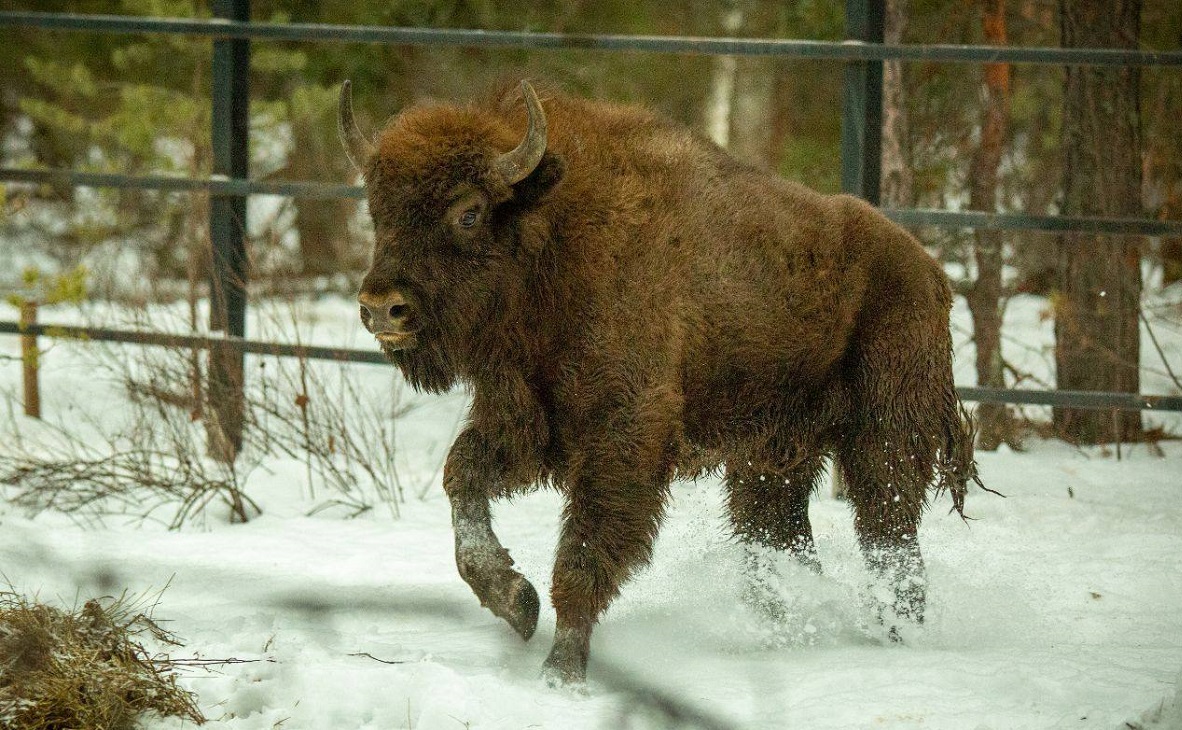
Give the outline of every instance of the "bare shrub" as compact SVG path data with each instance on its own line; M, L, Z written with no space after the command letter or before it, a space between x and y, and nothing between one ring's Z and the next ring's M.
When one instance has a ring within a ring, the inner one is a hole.
M37 436L23 439L12 412L6 429L15 435L0 453L0 483L13 487L12 501L34 512L52 508L63 512L152 516L168 505L176 511L164 520L174 529L215 503L225 506L232 521L246 521L260 510L246 494L247 477L265 460L276 457L293 459L304 464L306 497L319 502L312 511L339 507L352 517L382 504L397 518L405 495L396 462L396 421L413 407L403 402L399 380L392 369L380 388L365 388L358 368L373 366L311 361L305 358L249 357L245 397L245 446L233 464L207 457L209 430L202 427L203 418L214 410L207 403L208 352L179 347L139 347L85 343L85 355L94 362L95 382L115 385L126 394L129 407L118 414L88 412L84 403L65 416L30 430ZM151 324L143 314L131 326L147 330ZM285 329L298 331L295 315ZM178 329L186 329L189 323L177 321Z
M174 529L215 502L228 508L231 520L244 522L260 510L243 491L247 470L240 464L224 464L203 456L201 433L186 415L165 407L162 401L132 395L132 406L124 420L105 419L78 409L69 414L70 421L44 421L33 438L23 438L11 411L5 429L13 435L7 447L0 451L0 484L9 486L11 502L33 513L49 509L71 514L120 514L152 519L161 508L172 507L176 509L165 521Z
M281 359L261 359L254 372L253 385L246 393L247 447L266 455L282 455L304 462L309 498L317 499L317 486L325 500L319 508L342 506L352 514L366 512L379 502L385 505L396 518L400 513L399 506L406 499L396 463L396 421L414 408L402 401L400 384L382 391L394 394L389 402L374 398L357 381L355 365L311 362L305 358Z

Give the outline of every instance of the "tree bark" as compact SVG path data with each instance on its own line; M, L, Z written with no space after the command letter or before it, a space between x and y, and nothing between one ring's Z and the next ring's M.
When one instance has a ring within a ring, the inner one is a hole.
M883 113L881 187L881 202L884 207L911 207L914 203L914 184L910 161L909 136L910 130L902 63L897 60L883 62ZM884 11L884 43L894 45L902 44L907 25L909 0L886 0Z
M735 102L735 90L737 71L737 56L717 56L714 60L710 85L710 94L705 112L707 134L719 147L728 148L730 144L732 118ZM732 35L743 26L743 12L737 8L732 8L723 14L721 25L726 32Z
M338 273L346 268L344 260L348 234L348 218L354 206L350 201L296 198L294 202L296 213L295 224L299 241L301 274L305 276L318 276ZM340 164L341 155L334 135L326 135L324 129L335 129L327 115L292 119L293 147L288 172L294 179L311 180L324 177L327 171L337 172L342 180L346 172Z
M1163 277L1162 286L1168 286L1182 279L1182 238L1176 237L1163 237L1161 245L1161 256L1163 268Z
M776 66L774 59L760 58L746 58L737 65L733 110L730 121L729 151L739 159L750 164L771 169L776 168L776 159L769 154L775 119L773 108L776 82Z
M974 233L974 254L978 275L966 298L972 318L976 352L977 383L984 387L1005 387L1005 382L1000 337L1002 314L1002 236L1000 231L977 229ZM1010 65L1004 62L985 65L980 142L973 155L970 171L970 209L993 212L996 208L998 173L1007 135L1010 106ZM1002 442L1017 446L1012 420L1005 404L983 403L978 407L979 447L985 450L995 450ZM1004 0L982 0L984 34L987 43L1000 46L1008 43Z
M1057 387L1067 390L1138 392L1140 352L1138 316L1142 283L1140 265L1142 243L1139 237L1070 233L1058 239L1059 294L1055 308ZM1062 134L1064 155L1063 176L1063 215L1141 217L1141 129L1138 68L1066 67ZM1141 0L1060 0L1059 11L1063 47L1137 48L1139 44ZM1113 440L1138 440L1143 436L1140 412L1079 411L1056 407L1053 425L1062 436L1077 443L1095 443Z
M785 149L789 141L793 126L792 97L795 89L796 79L790 63L783 59L775 59L771 76L772 95L768 139L767 159L769 168L781 174L785 158Z

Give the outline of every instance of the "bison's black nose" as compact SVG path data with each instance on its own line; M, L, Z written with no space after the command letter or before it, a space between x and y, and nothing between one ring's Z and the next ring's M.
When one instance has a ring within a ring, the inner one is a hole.
M409 325L411 317L411 307L403 294L395 290L381 295L376 295L364 292L359 295L360 312L363 322L369 330L375 334L406 334L414 331Z

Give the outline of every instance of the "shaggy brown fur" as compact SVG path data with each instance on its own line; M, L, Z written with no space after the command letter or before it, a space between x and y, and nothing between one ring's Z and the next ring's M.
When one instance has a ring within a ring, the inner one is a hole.
M373 265L362 285L363 321L377 333L373 312L401 321L397 343L382 346L415 387L436 393L463 382L473 394L470 417L448 458L443 484L452 503L459 571L485 605L529 639L537 620L538 598L491 530L488 501L549 481L567 498L551 584L558 629L544 673L553 683L583 680L592 627L631 574L649 561L672 478L724 469L734 530L744 543L793 552L817 569L807 502L830 456L844 472L860 542L871 567L896 587L895 613L919 622L924 606L923 566L916 535L931 484L952 489L958 506L974 469L970 431L953 390L948 320L951 298L945 275L914 238L858 198L823 195L738 162L704 138L645 109L543 93L550 132L545 154L527 177L510 185L493 163L522 139L526 117L517 88L477 104L418 106L405 110L386 127L362 163L376 235Z

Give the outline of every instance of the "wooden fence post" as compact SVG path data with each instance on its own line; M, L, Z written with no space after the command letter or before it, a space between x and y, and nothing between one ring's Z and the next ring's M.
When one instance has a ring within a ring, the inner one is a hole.
M41 418L39 387L39 354L37 336L27 330L37 324L37 302L27 301L21 304L19 324L22 332L21 339L21 353L23 369L24 412L28 417Z

